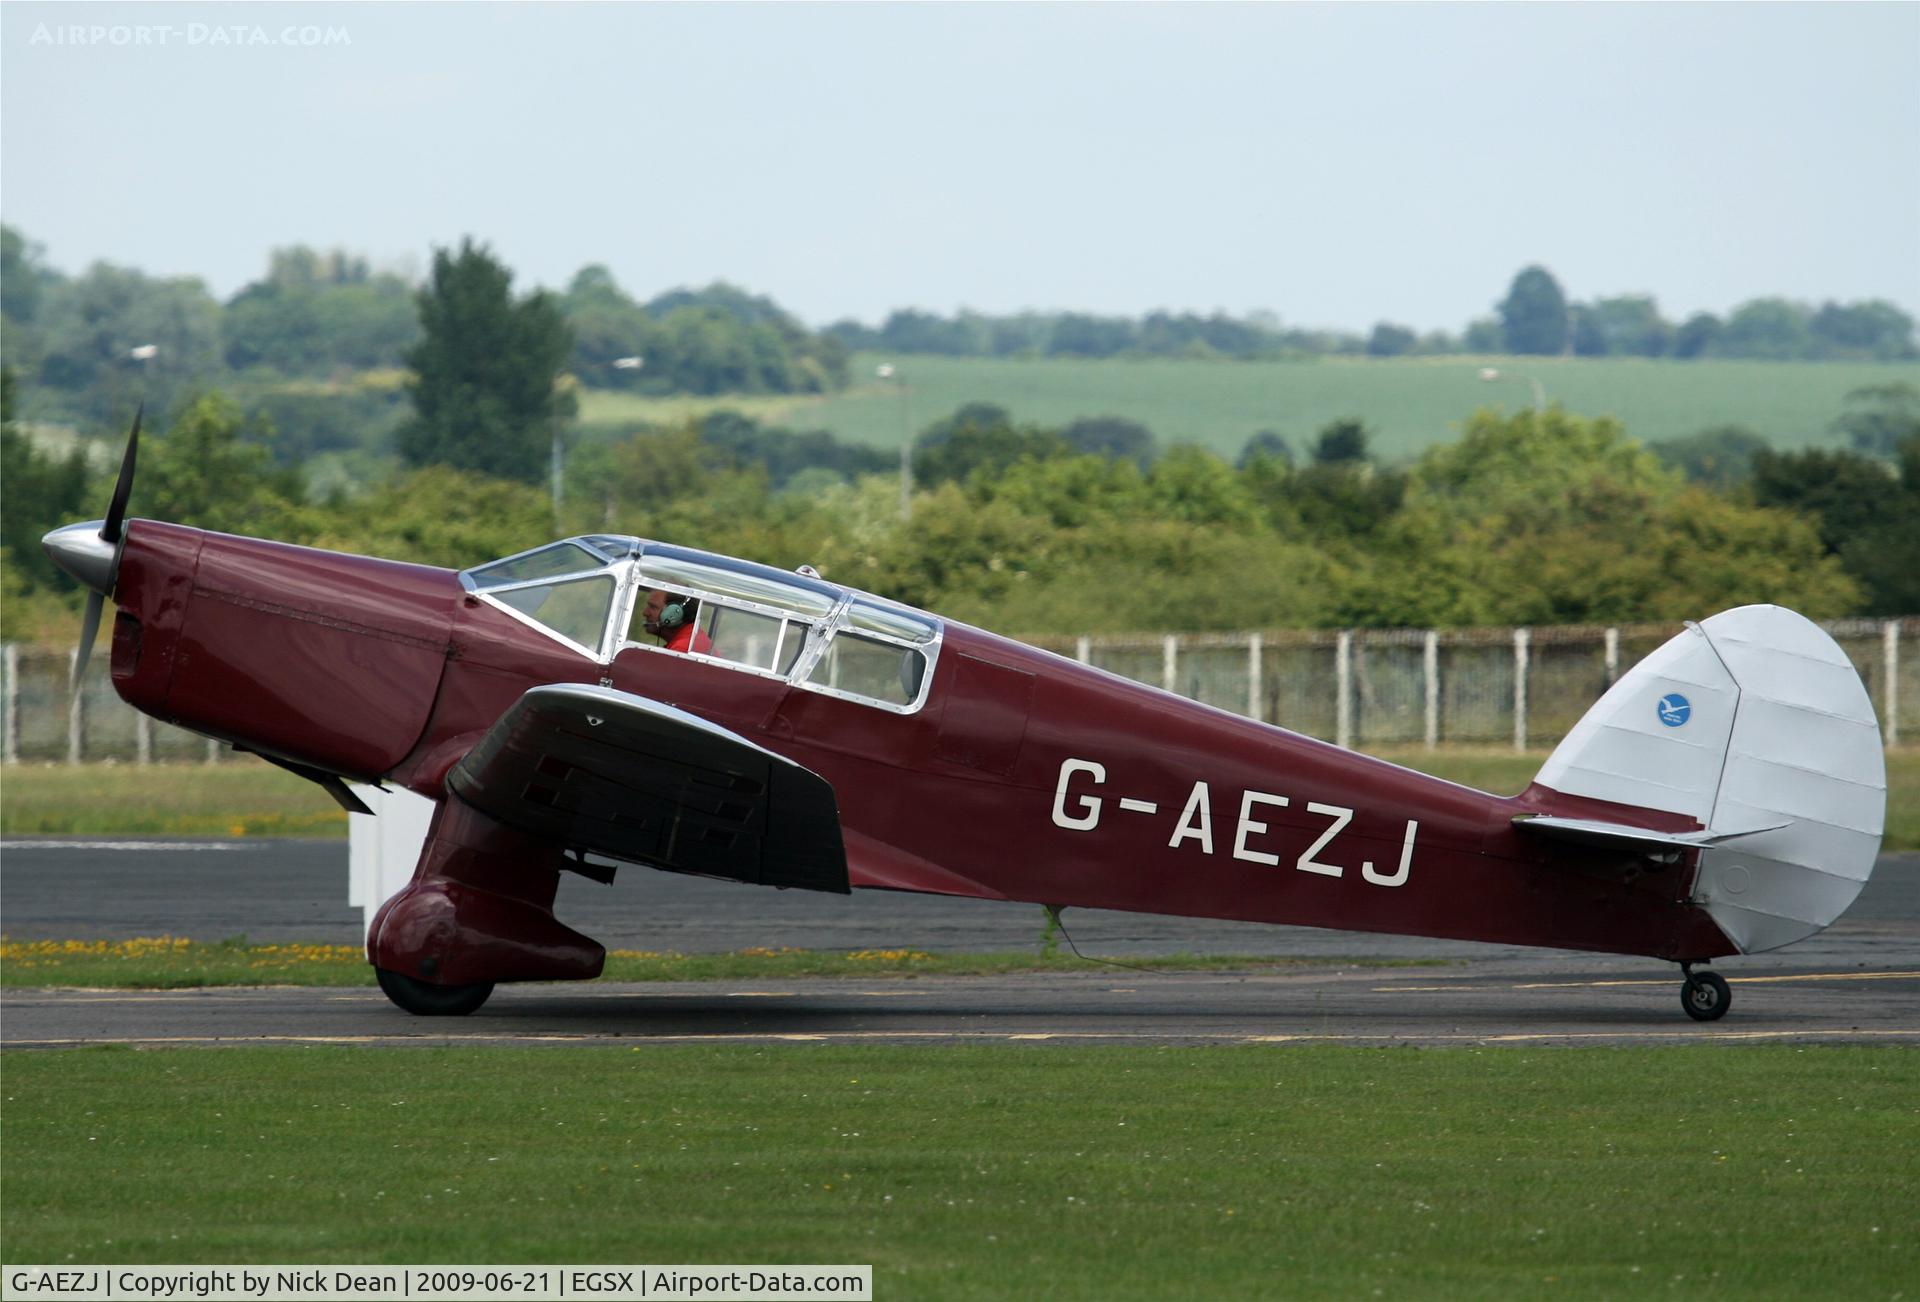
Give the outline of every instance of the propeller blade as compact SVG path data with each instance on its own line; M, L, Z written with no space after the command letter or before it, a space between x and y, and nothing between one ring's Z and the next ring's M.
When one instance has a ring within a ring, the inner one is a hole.
M139 433L145 405L141 402L134 419L111 502L100 532L101 537L111 543L117 543L121 535L126 507L129 498L136 465Z
M105 595L97 591L89 592L85 610L80 640L70 676L69 689L70 694L77 689L86 669L101 620Z

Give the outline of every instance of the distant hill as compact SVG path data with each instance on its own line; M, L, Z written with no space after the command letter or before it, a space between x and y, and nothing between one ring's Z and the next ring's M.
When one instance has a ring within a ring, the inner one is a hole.
M1083 416L1118 415L1148 425L1163 446L1189 440L1232 458L1255 432L1272 429L1301 450L1318 430L1335 420L1357 416L1374 431L1374 454L1392 461L1454 437L1463 418L1481 405L1520 409L1534 400L1528 375L1539 380L1549 401L1587 416L1614 415L1642 442L1662 441L1729 424L1745 427L1777 447L1845 446L1830 427L1850 390L1900 382L1920 388L1920 362L1874 363L1464 357L1369 359L1329 358L1291 362L1146 359L1022 360L857 354L851 363L852 387L830 397L648 400L611 393L589 393L581 408L584 423L608 431L633 421L668 421L695 411L736 406L764 421L797 429L824 429L850 441L897 448L909 423L916 433L971 400L999 404L1020 420L1058 427ZM895 366L892 380L875 375L882 362ZM1501 371L1495 382L1480 379L1485 366Z

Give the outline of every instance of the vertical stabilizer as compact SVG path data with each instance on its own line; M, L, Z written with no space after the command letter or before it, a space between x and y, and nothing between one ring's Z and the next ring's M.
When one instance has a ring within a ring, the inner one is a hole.
M1745 953L1773 949L1811 935L1831 923L1853 902L1873 869L1883 829L1886 785L1883 749L1871 701L1854 667L1833 639L1809 620L1782 607L1755 605L1723 612L1673 638L1619 680L1554 751L1535 781L1554 791L1686 815L1712 834L1738 838L1701 850L1692 898Z

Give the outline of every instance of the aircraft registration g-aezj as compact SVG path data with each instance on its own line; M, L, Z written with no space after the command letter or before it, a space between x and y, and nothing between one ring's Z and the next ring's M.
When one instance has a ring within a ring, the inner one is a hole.
M627 536L580 536L459 572L124 518L139 436L137 418L107 517L48 534L53 559L92 590L79 660L84 665L107 596L115 603L110 677L122 698L153 716L223 740L321 784L350 809L361 804L346 783L398 785L438 802L414 876L374 917L367 954L392 1002L419 1015L471 1013L499 982L594 978L605 950L552 914L560 872L609 881L619 863L828 893L871 888L1634 954L1680 963L1684 1011L1702 1021L1725 1014L1729 987L1701 962L1777 948L1820 931L1850 905L1875 865L1885 809L1884 757L1871 702L1847 657L1816 624L1777 606L1744 606L1691 625L1615 682L1518 796L1501 798L1199 704L801 572Z

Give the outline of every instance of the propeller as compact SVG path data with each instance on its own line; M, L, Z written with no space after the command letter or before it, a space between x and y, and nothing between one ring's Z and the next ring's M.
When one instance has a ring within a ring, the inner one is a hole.
M42 541L55 564L90 588L85 610L79 644L70 676L69 691L76 690L88 663L102 617L106 597L113 591L116 582L126 509L131 491L137 459L139 433L144 412L143 402L136 412L107 515L99 524L73 524L51 532Z
M117 546L122 535L125 510L130 495L137 459L139 433L144 412L144 402L137 407L108 513L99 532L103 539Z

